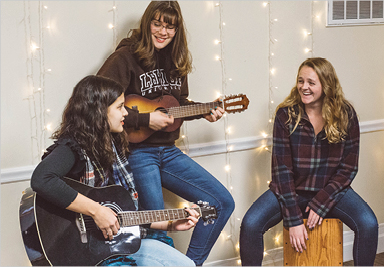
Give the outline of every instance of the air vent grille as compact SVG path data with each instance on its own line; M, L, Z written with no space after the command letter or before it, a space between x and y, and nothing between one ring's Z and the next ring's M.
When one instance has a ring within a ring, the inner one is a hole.
M327 26L342 26L361 25L384 24L384 13L383 4L384 0L364 0L344 1L336 0L334 1L328 1L328 15Z

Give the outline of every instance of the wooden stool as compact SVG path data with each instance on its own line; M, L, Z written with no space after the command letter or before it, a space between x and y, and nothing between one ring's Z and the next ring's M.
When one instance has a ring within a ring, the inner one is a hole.
M343 223L338 219L324 219L320 226L316 226L313 230L309 230L306 224L307 220L304 218L304 224L306 227L308 234L308 239L306 242L307 250L305 250L301 253L292 248L289 237L289 230L284 227L283 233L284 249L284 266L343 266Z

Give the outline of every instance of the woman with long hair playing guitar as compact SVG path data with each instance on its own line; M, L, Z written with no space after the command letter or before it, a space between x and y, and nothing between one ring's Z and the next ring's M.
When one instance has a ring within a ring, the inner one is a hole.
M186 255L192 259L197 265L202 265L208 255L234 209L234 201L228 190L213 176L174 145L179 136L179 128L168 131L161 131L174 124L174 116L170 116L158 110L149 113L143 112L132 104L128 119L124 126L130 132L148 127L155 132L144 140L134 143L130 140L130 150L129 160L139 193L142 197L140 202L144 209L164 209L162 187L191 202L203 199L217 208L218 216L214 224L205 227L200 221L195 228ZM187 99L189 93L187 75L192 71L192 62L187 43L185 26L180 7L177 1L151 1L141 19L139 28L131 30L128 38L123 39L117 47L115 52L110 55L97 74L117 81L124 87L126 96L135 95L151 100L160 100L171 96L181 107L197 104ZM183 118L187 120L204 118L210 122L216 121L222 117L224 110L219 106L213 106L207 113ZM157 234L159 239L166 239L166 232Z
M52 245L46 246L43 250L47 261L54 265L94 265L91 260L101 254L105 247L110 254L131 254L124 256L114 256L97 263L101 265L115 264L151 266L157 265L194 266L193 261L175 249L157 240L151 239L144 239L138 252L132 254L127 250L117 251L115 236L119 235L120 222L117 217L117 213L106 205L102 205L98 202L80 193L66 183L62 178L66 176L92 187L107 187L111 185L121 185L128 191L128 198L121 202L133 202L133 210L138 208L138 195L135 189L133 178L126 156L128 152L128 144L125 131L123 129L124 119L128 114L124 106L124 89L116 82L107 78L96 76L87 76L76 85L64 111L60 128L52 135L56 142L49 147L34 172L31 181L31 187L38 195L48 202L56 206L53 210L46 227L58 227L55 231L48 235L47 242L59 231L66 226L67 222L62 225L50 225L49 220L55 218L65 218L65 212L60 212L60 208L78 213L92 218L101 232L99 235L83 236L72 256L69 244L67 255L51 249ZM189 214L185 219L174 221L157 221L146 225L146 227L162 230L187 230L195 226L198 220L199 213L193 209L185 209ZM69 231L51 242L59 250L64 250L66 240L70 238ZM42 225L44 220L37 218L36 222L41 242L44 241ZM121 241L122 247L132 242L131 237ZM70 260L71 256L79 258L90 258L85 263L78 259ZM49 211L49 205L45 204L41 209ZM74 237L78 241L82 231ZM28 231L24 231L22 235L29 235ZM55 257L61 258L55 264ZM67 262L60 261L64 258L68 258ZM28 238L24 238L24 242L28 244ZM96 239L104 239L98 243ZM34 213L39 215L39 209ZM67 223L72 223L71 218ZM116 206L114 202L110 206Z

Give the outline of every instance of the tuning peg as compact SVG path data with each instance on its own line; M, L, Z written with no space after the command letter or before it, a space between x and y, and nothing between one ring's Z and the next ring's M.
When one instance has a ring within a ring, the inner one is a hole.
M203 203L203 201L202 200L198 200L197 203L198 205L202 205Z
M204 226L206 226L210 224L214 224L214 221L211 219L208 220L204 222Z

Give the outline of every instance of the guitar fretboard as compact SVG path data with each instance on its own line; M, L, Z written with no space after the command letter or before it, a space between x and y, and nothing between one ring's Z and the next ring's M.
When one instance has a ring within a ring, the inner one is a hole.
M212 102L199 104L189 105L183 106L173 107L166 109L167 113L175 118L181 118L198 115L206 114L210 113L211 109L215 109L217 107L222 107L222 102L217 101L219 102Z
M188 212L185 211L185 209L168 209L166 210L155 210L135 211L119 212L118 214L119 222L121 226L131 226L151 223L154 222L173 220L177 220L184 219L190 216ZM189 208L197 211L201 216L200 208L198 207L196 208Z

